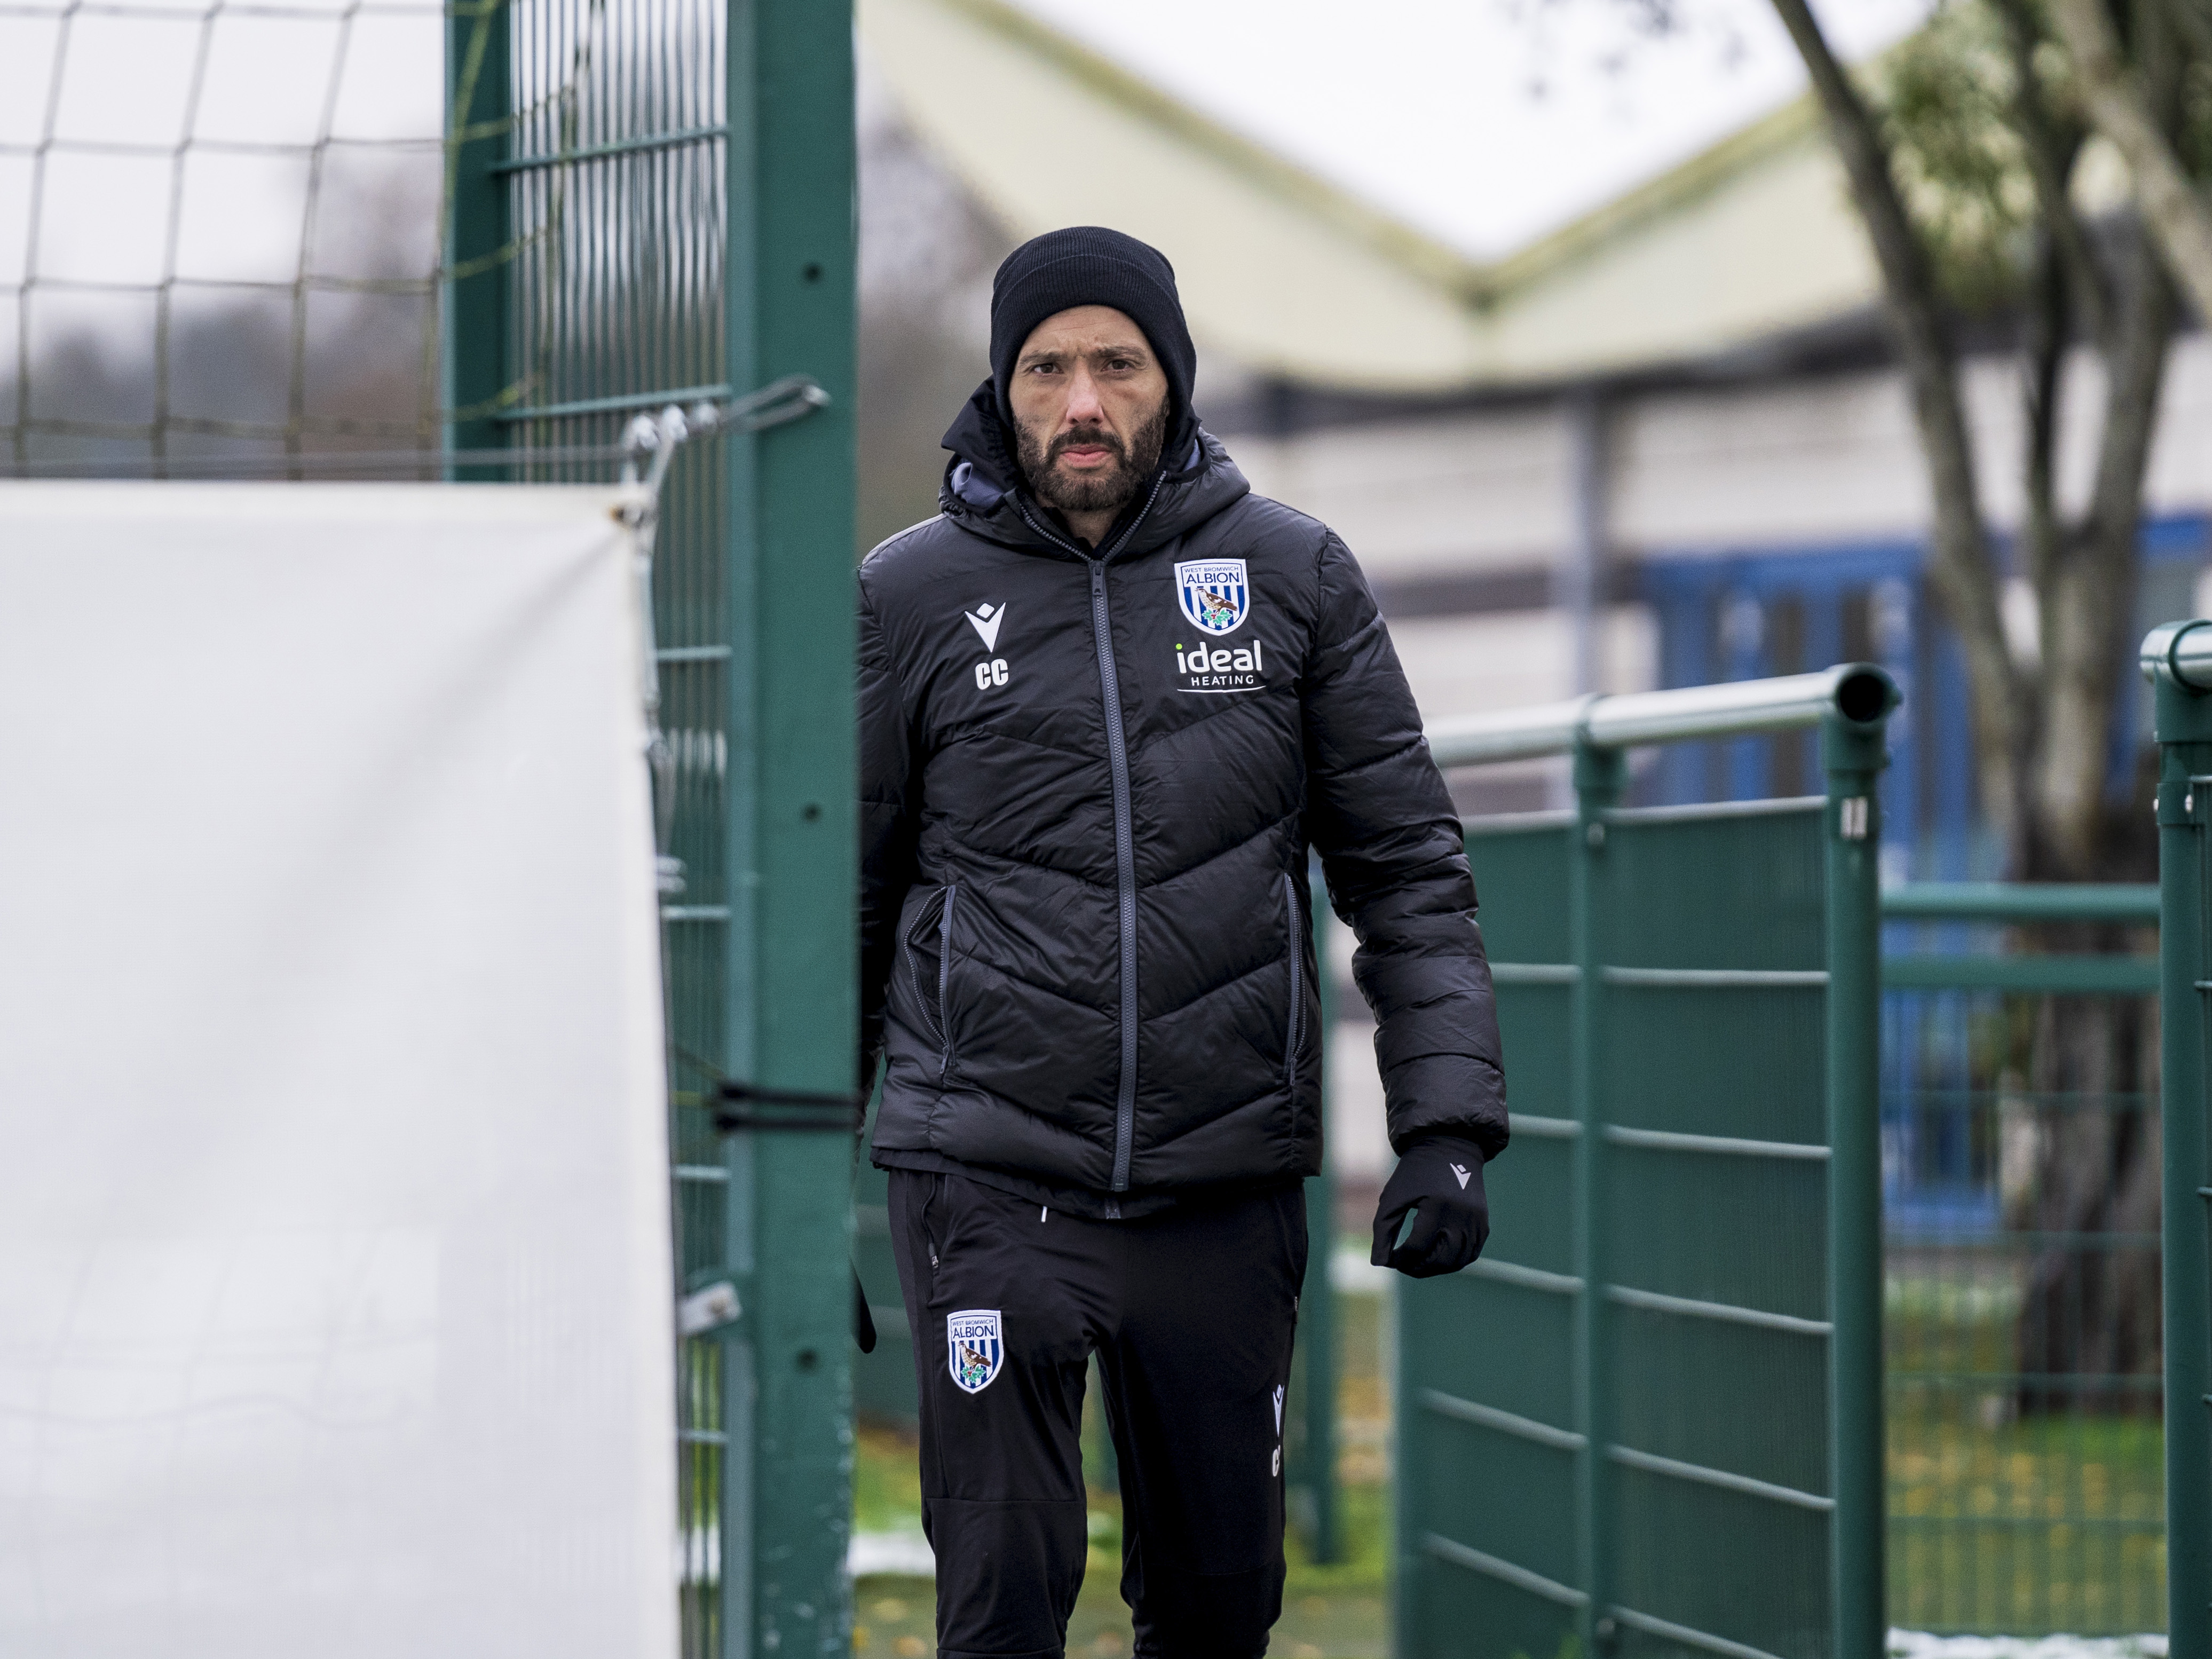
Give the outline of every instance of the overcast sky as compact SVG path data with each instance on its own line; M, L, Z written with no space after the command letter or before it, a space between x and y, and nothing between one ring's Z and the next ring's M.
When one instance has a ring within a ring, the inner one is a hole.
M1507 253L1794 97L1803 77L1766 0L1670 0L1684 25L1665 39L1639 33L1636 0L1016 0L1170 93L1474 255ZM210 0L168 0L170 15L77 15L57 83L59 10L22 9L0 18L0 292L21 279L33 246L40 277L150 284L167 269L200 279L285 281L298 269L307 173L304 157L228 155L196 148L180 181L181 223L170 242L171 166L164 156L112 154L107 145L174 143L190 112L196 137L297 143L313 139L326 118L337 137L375 141L435 135L440 100L439 12L422 0L377 0L345 26L339 0L289 0L315 16L228 12L203 37ZM52 291L37 311L38 330L143 333L152 315L146 295ZM1857 57L1893 41L1924 15L1929 0L1831 0L1822 8L1842 47ZM386 276L421 263L428 250L328 246L348 228L325 223L316 234L318 269ZM327 182L368 188L392 155L356 147L332 153ZM58 83L52 134L80 144L49 158L42 204L33 210L33 160ZM0 362L13 356L15 307L0 304Z
M1674 0L1684 26L1670 38L1650 40L1633 26L1646 8L1632 0L1017 0L1017 3L1208 113L1478 258L1509 252L1789 101L1805 84L1799 60L1766 0ZM1928 0L1829 0L1816 6L1839 50L1856 58L1895 41L1928 13Z
M380 0L349 21L337 0L285 0L282 14L230 9L204 27L212 0L155 0L124 15L79 13L64 27L58 7L25 7L0 16L0 367L12 367L20 312L14 288L30 269L41 289L28 309L33 357L79 334L139 354L151 347L155 313L151 287L167 273L204 283L289 283L300 270L310 175L305 151L269 154L222 146L310 146L322 133L348 142L327 156L323 183L349 210L315 227L310 262L319 271L355 277L425 276L433 249L425 235L399 236L404 212L357 223L363 204L409 175L424 232L434 217L435 149L442 97L440 13L419 0ZM188 291L179 306L234 304L244 290L204 287ZM189 131L193 142L180 173L163 151ZM33 152L47 138L55 142L40 177Z

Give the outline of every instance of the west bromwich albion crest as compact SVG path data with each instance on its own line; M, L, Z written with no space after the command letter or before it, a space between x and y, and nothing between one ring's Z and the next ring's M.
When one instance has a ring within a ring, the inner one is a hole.
M1180 562L1174 568L1180 605L1184 616L1200 631L1215 636L1228 634L1241 625L1249 613L1251 595L1244 561L1240 559Z
M963 1310L948 1315L949 1369L953 1381L964 1393L978 1393L997 1377L1004 1364L1005 1352L1000 1310Z

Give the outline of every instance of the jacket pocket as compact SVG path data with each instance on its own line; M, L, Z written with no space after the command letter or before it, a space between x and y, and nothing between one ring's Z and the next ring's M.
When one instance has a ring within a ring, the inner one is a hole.
M1303 1036L1305 996L1304 969L1304 928L1294 878L1286 873L1280 878L1285 902L1289 1007L1283 1066L1285 1088L1296 1089L1298 1054Z
M957 889L947 885L923 902L905 932L903 953L914 1002L940 1047L941 1069L950 1049L950 1035L945 1012L951 959L950 931Z

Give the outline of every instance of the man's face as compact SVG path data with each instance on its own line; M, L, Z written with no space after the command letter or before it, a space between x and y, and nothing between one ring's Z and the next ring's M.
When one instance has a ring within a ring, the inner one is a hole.
M1057 313L1033 330L1018 356L1009 387L1023 470L1037 499L1065 513L1118 512L1156 467L1164 441L1169 387L1166 376L1139 327L1118 309L1092 304Z

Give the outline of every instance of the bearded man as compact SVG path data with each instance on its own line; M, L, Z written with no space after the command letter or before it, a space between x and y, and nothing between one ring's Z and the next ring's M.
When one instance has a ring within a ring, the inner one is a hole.
M1141 1656L1227 1659L1264 1654L1283 1588L1282 1425L1297 1306L1308 1256L1301 1183L1321 1167L1321 1042L1307 867L1317 850L1334 908L1358 932L1355 976L1372 1008L1396 1165L1377 1210L1373 1259L1418 1277L1461 1270L1488 1231L1481 1171L1508 1139L1492 988L1457 822L1386 630L1353 556L1325 526L1255 494L1190 407L1194 356L1168 260L1119 232L1079 228L1038 237L1008 257L994 283L990 374L951 426L939 514L878 547L860 570L864 1080L888 1057L871 1155L889 1174L892 1229L920 1380L924 1521L938 1560L939 1652L946 1659L1060 1655L1088 1542L1079 1433L1088 1358L1097 1357L1124 1503L1123 1590Z

